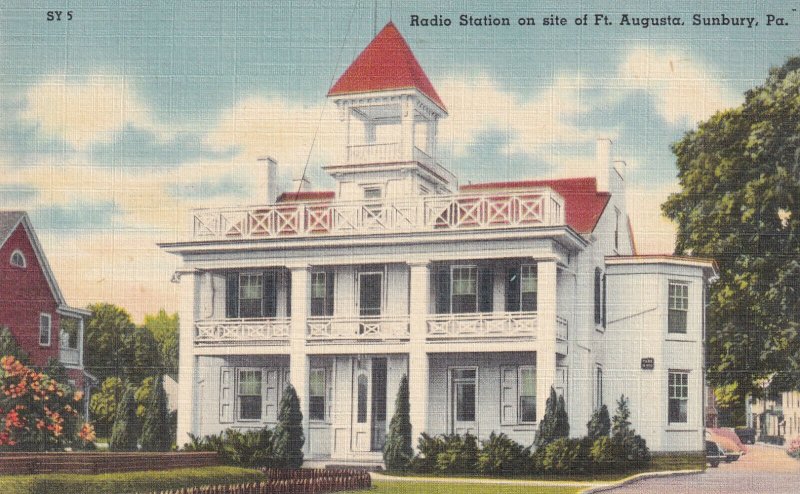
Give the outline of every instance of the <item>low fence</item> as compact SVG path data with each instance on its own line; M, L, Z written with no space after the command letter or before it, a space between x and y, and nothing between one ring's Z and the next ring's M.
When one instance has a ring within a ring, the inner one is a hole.
M0 453L0 475L20 475L27 474L60 473L92 474L170 469L177 468L192 468L216 466L221 464L216 452L121 453L109 452L54 452L52 453Z
M263 482L228 485L205 486L158 492L148 494L321 494L366 489L371 488L371 476L364 470L307 469L292 470L286 469L262 469L269 480Z

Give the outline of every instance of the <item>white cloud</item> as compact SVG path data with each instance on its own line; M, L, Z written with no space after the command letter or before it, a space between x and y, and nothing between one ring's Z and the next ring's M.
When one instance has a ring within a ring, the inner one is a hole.
M647 91L655 100L656 107L663 118L672 125L694 125L722 109L737 105L741 100L741 96L729 88L720 80L714 78L702 64L687 54L669 51L650 50L639 48L631 51L620 67L618 74L622 84L630 84L631 88Z
M26 94L27 105L21 116L27 121L38 124L45 134L64 139L77 149L83 150L95 142L111 142L117 132L122 131L127 124L151 131L156 135L166 138L171 134L164 127L153 120L151 111L140 99L124 76L94 75L85 78L75 79L61 75L54 75L31 87Z

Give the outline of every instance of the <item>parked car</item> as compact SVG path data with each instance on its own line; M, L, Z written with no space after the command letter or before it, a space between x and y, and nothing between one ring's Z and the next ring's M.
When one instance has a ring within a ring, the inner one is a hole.
M736 428L735 433L744 444L755 444L756 438L755 428Z
M727 461L727 456L725 453L715 442L706 440L705 442L706 450L706 458L711 467L716 468L721 461Z

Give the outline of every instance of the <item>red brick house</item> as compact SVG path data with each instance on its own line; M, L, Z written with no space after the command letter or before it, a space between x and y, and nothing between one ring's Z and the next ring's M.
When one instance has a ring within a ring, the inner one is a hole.
M83 402L88 404L89 388L95 379L83 369L83 340L84 318L92 314L87 310L70 307L65 301L26 212L22 211L0 211L0 327L7 327L19 345L29 355L30 365L45 366L50 359L57 359L65 366L71 383L78 389L83 389L87 397Z

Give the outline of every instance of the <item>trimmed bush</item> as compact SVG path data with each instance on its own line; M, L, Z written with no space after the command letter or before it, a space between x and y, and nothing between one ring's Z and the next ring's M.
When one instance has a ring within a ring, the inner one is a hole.
M567 437L569 433L569 427L563 400L563 396L560 401L554 389L551 386L550 395L546 402L546 407L544 415L539 425L539 429L535 438L534 445L537 450L546 446L558 438Z
M594 411L588 423L587 422L588 437L594 441L602 437L608 437L611 429L611 423L607 406L603 405Z
M413 456L413 451L411 443L412 439L412 430L410 420L409 390L408 379L405 374L401 380L396 400L394 415L391 420L387 439L383 454L384 462L388 471L403 471L407 469Z
M477 470L480 474L487 475L521 475L527 473L530 460L530 449L524 447L520 444L512 440L502 433L496 434L492 431L488 440L482 441L480 450L477 460Z
M169 451L172 442L169 418L167 410L167 400L165 391L163 387L163 376L159 375L155 380L145 410L140 441L143 451Z
M613 471L616 459L615 452L611 438L607 436L601 436L593 441L589 455L589 467L592 472L599 473L609 473Z
M126 389L121 401L118 405L109 446L110 451L137 451L138 429L138 421L136 415L135 388L129 385Z
M455 434L444 436L444 451L440 452L436 459L436 472L443 474L462 474L475 472L477 464L478 452L478 447L477 438L469 433L463 436Z
M583 473L587 470L589 456L592 443L584 438L580 439L570 438L560 438L547 445L541 455L541 471L546 474L556 474L569 475Z
M184 451L214 451L218 453L222 462L229 465L259 468L282 465L283 461L277 457L274 448L274 433L267 428L257 430L242 432L230 428L218 435L211 435L200 438L190 434L190 442L184 446Z
M630 413L628 406L628 401L623 394L617 402L617 409L612 420L612 436L611 436L615 457L616 470L621 471L640 468L644 467L650 462L651 456L645 440L640 436L636 434L629 421Z
M433 473L436 469L436 460L439 454L445 450L445 443L442 436L431 436L423 432L418 441L418 448L419 454L413 458L410 464L411 470L418 473Z
M274 432L274 446L275 456L281 460L285 468L300 468L303 462L303 447L305 440L303 429L303 416L300 409L299 399L294 388L290 383L284 391L278 415L278 423Z

